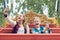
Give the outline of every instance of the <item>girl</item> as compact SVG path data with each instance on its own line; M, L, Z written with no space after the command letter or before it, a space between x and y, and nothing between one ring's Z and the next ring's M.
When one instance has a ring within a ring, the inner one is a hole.
M26 26L24 29L24 24L25 20L23 14L18 15L16 19L16 21L11 20L8 16L8 8L5 8L4 13L5 19L13 26L12 33L14 33L23 34L27 32L28 34L29 32L29 28L26 24L25 26Z

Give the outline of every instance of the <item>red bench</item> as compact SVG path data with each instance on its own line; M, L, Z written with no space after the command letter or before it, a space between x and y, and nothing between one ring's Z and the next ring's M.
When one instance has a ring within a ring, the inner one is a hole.
M12 32L12 28L1 28L0 31L0 33L11 33ZM53 34L54 33L60 33L60 28L50 28Z
M12 31L12 26L11 25L7 25L7 27L5 28L0 28L0 33L11 33ZM52 31L52 33L60 33L60 28L56 28L56 25L50 24L49 25L49 26ZM30 23L29 27L32 28L35 26L31 24ZM45 24L40 24L40 26L45 26Z
M0 40L60 40L60 33L56 33L48 34L14 34L4 33L0 33Z
M11 33L12 32L12 28L0 28L0 33Z
M54 24L49 24L49 27L52 28L56 28L56 25ZM12 26L8 24L7 23L6 28L12 28ZM35 26L33 24L29 24L29 27L32 28ZM40 24L40 26L45 26L45 24Z
M53 34L54 33L60 33L60 28L50 28Z

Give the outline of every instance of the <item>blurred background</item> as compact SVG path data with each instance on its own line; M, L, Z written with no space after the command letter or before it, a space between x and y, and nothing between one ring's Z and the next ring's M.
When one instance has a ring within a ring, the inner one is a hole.
M5 21L3 13L4 9L4 5L7 7L9 7L9 14L8 14L10 18L14 18L18 12L19 15L21 13L25 14L27 11L32 9L34 12L41 14L45 14L48 18L52 18L57 17L58 23L59 25L60 23L60 0L0 0L0 26L3 26L5 22Z

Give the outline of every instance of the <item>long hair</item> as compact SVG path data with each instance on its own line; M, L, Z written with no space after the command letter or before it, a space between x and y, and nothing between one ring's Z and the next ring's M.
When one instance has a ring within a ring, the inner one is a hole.
M20 23L16 22L17 23L13 28L12 33L17 33L17 32L19 28L19 24ZM25 17L23 15L24 19L22 23L25 30L24 34L25 32L26 34L25 22ZM17 17L13 20L16 21L18 16L18 15L15 16Z

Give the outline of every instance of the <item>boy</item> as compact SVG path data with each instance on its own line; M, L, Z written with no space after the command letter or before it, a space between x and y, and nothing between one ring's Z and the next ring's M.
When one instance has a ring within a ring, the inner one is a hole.
M48 26L50 26L46 24L46 27L42 26L40 26L40 18L38 17L34 17L34 21L33 22L35 26L36 27L32 28L32 33L34 34L45 33L50 33L50 30Z

